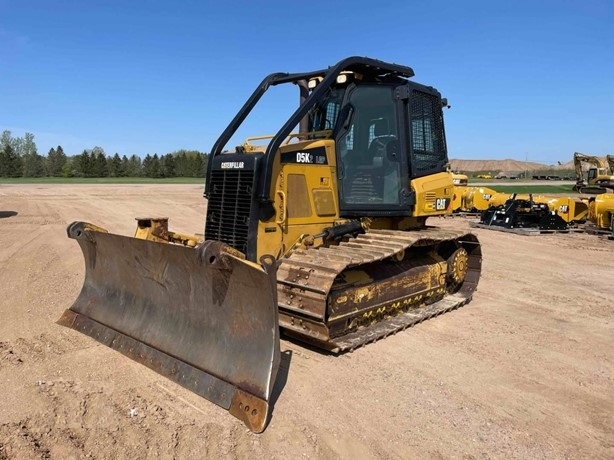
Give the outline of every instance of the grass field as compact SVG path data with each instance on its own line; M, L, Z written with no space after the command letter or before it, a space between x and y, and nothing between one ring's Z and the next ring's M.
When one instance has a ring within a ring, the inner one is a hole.
M51 177L43 177L39 178L0 178L0 184L97 184L95 185L107 184L204 184L204 178L182 177L158 179L143 177L92 178L73 178ZM524 194L525 193L538 193L542 194L551 193L577 193L572 190L572 184L559 184L545 185L547 184L513 185L501 184L496 181L491 184L484 185L499 192ZM470 182L469 186L474 186Z
M0 184L98 184L188 184L204 184L204 178L188 177L162 178L157 179L145 177L125 177L103 178L74 178L52 177L41 177L39 178L0 178Z

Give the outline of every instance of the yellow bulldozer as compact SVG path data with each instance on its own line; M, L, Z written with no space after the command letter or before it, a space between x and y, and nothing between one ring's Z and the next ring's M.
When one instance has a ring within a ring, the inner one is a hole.
M85 259L85 281L80 295L58 322L82 332L158 372L230 411L254 432L261 432L267 424L271 393L280 360L280 331L333 353L347 352L467 303L476 288L481 270L481 248L476 236L465 231L427 226L427 218L450 213L454 182L448 166L442 108L448 103L435 88L414 82L412 68L363 57L349 57L326 69L300 73L274 73L264 78L215 143L210 154L205 185L207 204L204 238L169 231L167 218L139 217L136 237L122 236L87 222L76 222L67 227L68 236L78 241ZM299 105L276 134L249 139L230 153L224 148L269 87L284 84L298 86ZM255 140L266 141L266 145L254 146Z

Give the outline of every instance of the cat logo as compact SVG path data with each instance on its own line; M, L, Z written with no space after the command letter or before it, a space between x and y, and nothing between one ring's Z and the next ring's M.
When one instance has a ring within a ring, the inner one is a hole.
M441 210L445 210L447 209L450 202L450 200L446 198L437 198L435 201L435 210L439 211Z

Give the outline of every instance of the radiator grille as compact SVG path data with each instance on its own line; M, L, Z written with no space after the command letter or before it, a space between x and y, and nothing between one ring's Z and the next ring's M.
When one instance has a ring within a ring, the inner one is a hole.
M204 237L208 240L219 240L246 254L247 250L249 226L254 175L254 170L235 170L212 170L209 198L207 208L207 219Z

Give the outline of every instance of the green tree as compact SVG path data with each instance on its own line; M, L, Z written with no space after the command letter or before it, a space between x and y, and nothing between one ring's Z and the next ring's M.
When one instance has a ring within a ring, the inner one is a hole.
M141 158L136 155L132 155L128 161L128 166L126 169L126 175L129 177L138 177L143 175L143 168Z
M184 151L179 151L174 154L175 160L175 172L176 176L181 177L185 177L189 176L188 162L187 153Z
M5 151L5 147L0 147L0 177L7 177L7 155Z
M59 177L64 176L64 166L67 161L67 158L64 152L62 147L58 145L57 149L51 148L47 156L47 172L49 176L55 177Z
M12 143L12 134L10 130L5 130L1 133L3 134L0 136L0 151L4 152L4 151L8 145L14 147Z
M93 177L93 162L91 157L87 150L83 150L83 151L80 155L76 155L73 159L73 169L77 177Z
M123 177L124 175L122 160L117 152L113 157L108 157L108 165L109 175L112 177Z
M146 177L150 177L151 172L152 168L151 169L152 160L152 156L148 153L143 160L142 163L142 174Z
M10 143L5 145L3 149L2 164L3 164L2 171L2 176L15 178L16 177L21 177L23 173L23 166L21 157L16 153L12 145Z
M46 175L46 171L44 157L43 157L34 151L34 152L23 155L23 177L42 177Z
M0 147L0 177L8 177L7 168L7 154L5 151L5 147Z
M71 178L69 177L74 177L75 172L74 171L72 164L72 159L68 157L62 168L62 177Z
M190 177L205 177L206 169L206 161L205 154L197 152L190 158L189 170L190 168Z
M16 154L21 157L23 150L23 145L24 139L17 137L13 137L10 130L5 130L0 137L0 150L5 150L6 146L10 145Z
M129 160L126 155L123 155L121 159L122 170L123 172L125 177L130 177L130 165Z
M47 162L47 168L49 176L53 176L52 172L51 172L55 167L54 163L56 154L56 150L52 147L47 154L47 159L46 164Z
M92 177L108 177L109 173L107 163L107 159L103 149L99 147L94 147L91 152L92 172Z
M21 177L23 174L23 162L20 154L22 142L21 138L14 138L10 130L5 130L0 137L0 150L1 154L0 159L0 175L3 177Z
M37 154L37 149L36 144L34 140L34 134L26 132L23 140L22 147L22 151L20 152L23 156Z
M175 177L175 159L173 155L169 153L165 155L161 158L161 173L162 177Z
M143 173L144 177L158 178L162 177L162 171L160 159L157 154L151 155L148 153L142 163Z
M204 153L194 150L186 150L182 149L172 153L175 159L175 176L184 177L204 177L206 173L206 167L208 159L208 155Z
M159 155L155 154L152 158L151 169L151 175L150 177L154 178L158 178L162 177L162 169L160 160Z

